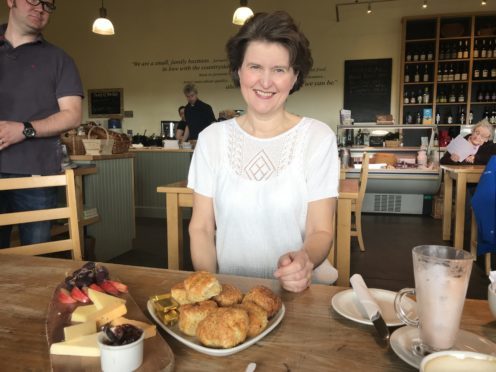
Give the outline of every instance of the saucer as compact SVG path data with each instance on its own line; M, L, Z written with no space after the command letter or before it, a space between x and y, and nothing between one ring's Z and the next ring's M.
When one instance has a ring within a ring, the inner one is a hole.
M334 310L344 317L362 324L372 325L373 324L368 317L363 307L360 303L353 289L349 289L340 292L333 296L331 303ZM394 308L394 299L397 292L390 291L381 289L369 288L370 293L380 307L382 316L387 326L391 327L405 325L397 318ZM402 305L409 318L416 319L416 302L405 296L402 301Z
M413 349L414 342L419 340L419 332L418 328L407 326L398 329L392 333L390 340L391 349L404 361L413 367L420 368L423 357L414 354ZM452 350L457 350L477 352L496 356L496 344L485 338L470 332L460 329L454 347L453 345Z

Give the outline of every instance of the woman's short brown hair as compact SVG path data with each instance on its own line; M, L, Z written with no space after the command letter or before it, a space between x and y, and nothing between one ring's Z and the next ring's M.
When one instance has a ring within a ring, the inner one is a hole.
M312 67L313 63L308 39L304 35L287 12L281 11L277 11L272 13L257 13L246 22L240 29L236 35L229 39L226 45L227 56L229 60L231 76L236 87L240 86L238 71L242 65L248 44L253 41L261 41L279 44L288 50L290 62L290 66L298 76L293 88L290 90L290 94L298 90L303 84L305 79Z

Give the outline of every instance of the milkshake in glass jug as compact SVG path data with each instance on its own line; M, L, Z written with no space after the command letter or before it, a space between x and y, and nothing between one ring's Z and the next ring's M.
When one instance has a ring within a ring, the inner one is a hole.
M395 311L402 322L408 325L418 327L420 342L414 345L414 353L421 355L437 351L450 349L455 343L460 323L472 266L472 257L468 252L450 247L430 245L426 245L413 248L413 259L415 283L415 289L409 288L402 289L395 298ZM418 320L412 320L407 317L401 306L401 298L408 293L416 295Z

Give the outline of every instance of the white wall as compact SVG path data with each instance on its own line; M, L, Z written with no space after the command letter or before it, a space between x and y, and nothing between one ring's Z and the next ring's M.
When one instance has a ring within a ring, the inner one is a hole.
M225 58L224 46L227 40L238 28L231 23L232 14L240 2L236 0L192 0L188 1L156 0L105 0L105 6L116 29L116 36L102 36L91 33L91 24L97 16L101 2L97 0L74 1L57 0L57 8L44 34L47 39L66 50L75 60L80 70L85 89L104 88L124 88L124 110L132 110L135 117L124 119L123 127L137 132L158 133L160 119L177 119L177 106L186 103L181 90L185 81L198 81L199 97L213 106L214 112L229 108L243 108L244 104L238 90L225 88L229 84L225 69L212 70L162 71L162 66L136 67L133 62L158 62L186 59L210 59L208 63L187 63L183 65L192 69L204 66L222 66L223 62L213 62ZM310 82L335 82L331 85L306 87L289 98L287 108L292 112L317 118L334 127L338 121L338 111L343 106L344 61L354 59L393 58L393 69L391 106L394 117L398 115L399 72L401 45L402 17L430 14L475 13L485 11L496 11L496 2L490 0L485 8L480 6L480 0L428 0L429 6L426 10L421 9L422 0L402 0L373 4L373 14L366 15L366 5L340 6L340 22L336 22L335 3L353 3L353 0L249 0L249 6L255 11L286 10L298 21L311 43L315 67L324 70L312 72ZM5 21L9 15L5 2L0 7L0 20ZM198 75L211 71L223 74L214 77ZM204 80L225 80L221 82L208 83ZM86 103L84 121L88 120Z

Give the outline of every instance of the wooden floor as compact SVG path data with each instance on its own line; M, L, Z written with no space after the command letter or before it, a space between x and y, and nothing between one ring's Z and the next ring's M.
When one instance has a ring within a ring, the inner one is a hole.
M352 238L351 267L351 273L361 273L369 287L388 289L396 291L405 287L412 287L414 283L411 251L414 246L425 244L434 244L445 245L449 243L442 240L442 229L441 220L426 216L364 214L362 218L366 251L360 253L357 240ZM136 238L133 245L133 250L116 258L111 262L150 267L167 267L166 238L166 227L164 219L140 218L137 221ZM489 281L482 268L482 260L479 260L473 267L467 298L486 299ZM188 249L186 249L184 260L187 270L192 270ZM189 245L186 220L185 227L185 246Z

